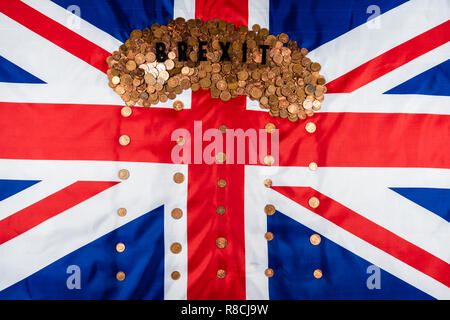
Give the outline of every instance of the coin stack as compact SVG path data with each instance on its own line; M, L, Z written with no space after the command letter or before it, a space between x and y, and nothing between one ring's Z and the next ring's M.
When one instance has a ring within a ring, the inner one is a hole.
M319 74L321 67L319 63L313 62L307 57L308 50L299 47L296 41L289 40L288 34L271 35L267 29L254 24L251 30L243 25L236 29L234 24L217 19L205 21L196 18L186 21L182 18L177 18L164 25L154 24L148 29L132 31L129 39L107 58L109 86L121 97L127 106L141 105L145 107L176 98L182 91L190 88L194 91L201 89L209 89L211 96L226 101L240 95L246 95L253 100L258 100L261 108L270 109L269 114L275 117L287 118L291 121L296 121L313 115L321 106L326 90L324 77ZM165 45L165 60L159 62L157 46ZM183 110L183 103L178 100L173 103L174 110ZM179 50L183 50L187 61L182 61ZM180 42L187 45L182 48L178 47ZM198 61L204 53L205 61ZM223 53L224 47L228 54ZM261 46L267 46L263 51ZM229 47L224 46L229 42Z

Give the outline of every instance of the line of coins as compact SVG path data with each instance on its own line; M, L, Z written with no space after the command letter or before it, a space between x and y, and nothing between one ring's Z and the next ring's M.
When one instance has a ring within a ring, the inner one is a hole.
M145 107L176 98L182 91L190 88L194 91L208 89L212 97L226 101L241 95L247 95L250 99L259 101L261 108L270 109L270 115L295 121L311 116L320 108L326 92L325 79L319 72L321 68L320 63L312 62L307 56L308 50L299 47L296 41L289 40L288 34L271 35L267 29L254 24L251 30L243 25L236 29L234 24L217 19L205 21L196 18L186 21L182 18L168 21L167 25L153 24L150 28L132 31L129 39L107 58L109 86L121 97L127 106L141 105ZM156 47L164 43L167 60L158 62ZM187 61L181 61L178 43L183 42L187 45L185 52ZM200 48L205 49L206 61L199 61L199 42L205 42ZM229 42L228 53L230 60L223 61L223 45ZM178 100L173 103L174 110L183 110L183 103ZM267 46L264 57L261 45Z

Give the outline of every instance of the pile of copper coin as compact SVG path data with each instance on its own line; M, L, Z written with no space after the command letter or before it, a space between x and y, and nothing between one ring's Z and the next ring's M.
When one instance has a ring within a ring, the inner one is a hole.
M164 25L154 24L148 29L132 31L129 39L107 58L109 86L121 97L127 106L140 105L146 107L173 99L184 90L209 89L211 96L226 101L240 95L246 95L253 100L258 100L261 108L270 110L270 115L296 121L313 115L321 106L326 90L324 77L319 74L321 67L319 63L313 62L307 57L308 50L299 47L296 41L290 41L288 34L271 35L267 29L254 24L251 30L243 25L236 29L235 25L218 19L206 21L199 19L193 19L186 21L182 18L177 18ZM182 110L184 106L180 99L173 102L174 110ZM164 61L157 57L161 50L161 42L165 47ZM223 57L223 48L227 49L228 57ZM199 61L199 49L205 57ZM180 53L180 42L185 44ZM228 47L223 45L229 43Z

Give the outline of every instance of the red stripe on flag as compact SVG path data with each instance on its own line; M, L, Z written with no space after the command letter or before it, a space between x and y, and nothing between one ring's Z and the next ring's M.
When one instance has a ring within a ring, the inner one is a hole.
M0 7L0 12L4 14L39 35L84 61L103 72L108 69L106 58L111 54L102 48L90 41L80 36L80 35L48 17L21 1L15 0L3 1Z
M187 214L188 246L188 287L187 291L188 299L246 299L245 282L244 189L244 165L189 165L188 210ZM245 97L239 97L226 103L219 100L211 98L209 91L193 92L192 101L192 108L197 110L190 113L194 120L202 120L205 127L219 128L218 122L230 128L244 128L236 123L240 113L245 111L246 102ZM220 0L214 1L196 0L196 18L200 18L205 20L218 18L233 23L237 26L248 24L248 0ZM227 238L227 246L222 249L216 247L215 240L219 237ZM217 206L224 206L227 212L222 216L217 215L216 210ZM228 182L225 188L219 188L216 183L220 179L224 179ZM220 268L226 271L225 278L221 279L217 277L217 272ZM212 113L207 111L212 106L220 111L211 117Z
M326 219L370 244L429 276L450 287L450 268L449 264L437 257L379 225L344 206L330 198L311 188L307 187L284 187L274 186L273 189L301 205ZM320 201L319 207L315 209L309 207L308 201L311 196L317 197Z
M244 208L244 165L189 165L188 176L188 204L187 208L188 218L188 299L245 299L245 263ZM216 248L216 240L219 236L227 239L227 246L222 249ZM226 274L225 278L219 279L216 274L219 269L225 270ZM217 183L218 179L226 179L226 184L225 188L220 188ZM216 210L220 205L225 208L225 215L218 215Z
M399 45L337 78L327 84L327 93L349 93L375 80L399 67L424 54L446 43L450 40L450 20L439 25Z
M187 128L193 136L192 128L194 120L203 120L203 132L210 128L217 128L224 123L229 128L246 130L250 128L261 129L270 121L280 129L280 165L285 166L306 166L313 160L320 166L398 167L450 168L450 155L444 147L450 145L450 116L425 114L317 113L309 121L317 122L317 131L312 134L306 133L304 120L293 123L284 119L270 117L266 112L252 111L231 107L235 102L239 105L244 103L242 97L231 100L225 106L206 97L204 102L198 103L198 95L194 95L193 108L178 112L164 108L133 108L133 114L128 118L121 117L119 106L12 103L0 103L0 158L11 159L78 160L130 161L171 163L171 152L175 142L170 140L172 131L179 128ZM131 143L124 148L117 141L122 133L131 136ZM216 109L211 111L212 104Z
M78 181L63 189L29 206L14 214L7 217L0 221L0 245L8 241L33 228L47 220L71 208L84 201L109 188L119 183L111 181L106 182L98 181Z

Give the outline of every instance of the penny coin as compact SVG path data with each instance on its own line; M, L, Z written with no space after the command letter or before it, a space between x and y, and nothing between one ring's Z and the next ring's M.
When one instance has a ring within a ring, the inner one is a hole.
M183 110L184 106L183 102L179 100L175 100L177 101L174 101L173 105L173 109L177 111L179 111Z
M272 123L268 123L265 125L265 129L267 133L272 133L276 128L276 126Z
M224 188L226 185L226 180L222 179L219 179L218 182L218 186L222 188Z
M116 278L118 281L122 281L124 280L126 276L124 272L120 271L116 273Z
M124 208L120 208L117 210L117 214L121 217L123 217L127 214L127 210Z
M176 242L175 242L171 244L170 249L172 253L177 254L181 252L182 251L182 247L180 243Z
M271 179L265 179L264 182L265 187L269 187L268 188L272 187L273 183Z
M116 246L116 251L120 253L124 251L125 249L125 245L122 243L117 243Z
M322 278L323 274L321 270L320 269L316 269L315 271L314 269L313 276L317 279L318 279Z
M264 236L267 241L269 241L273 240L274 236L272 232L266 232Z
M308 122L305 126L306 131L310 133L314 133L316 130L316 125L314 123L310 122Z
M131 140L129 136L127 135L124 135L120 136L119 140L119 144L123 146L125 146L129 144Z
M273 156L271 155L266 155L263 159L263 161L265 165L270 166L274 164L275 160Z
M124 117L129 117L132 113L132 109L130 107L126 106L122 108L121 111L121 115Z
M267 268L265 271L266 278L267 277L273 277L274 273L274 270L270 268Z
M317 163L315 162L311 162L308 166L308 168L312 171L316 171L318 167Z
M227 242L226 238L222 237L220 237L216 239L216 244L217 248L222 249L226 247L227 246Z
M120 171L119 169L118 175L119 179L124 180L128 179L130 175L129 171L125 169L121 169Z
M222 279L225 278L226 274L225 270L221 269L219 269L216 274L218 278Z

